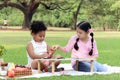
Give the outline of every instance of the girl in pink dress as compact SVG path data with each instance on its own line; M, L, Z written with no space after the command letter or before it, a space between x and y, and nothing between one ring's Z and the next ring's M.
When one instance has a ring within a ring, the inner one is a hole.
M68 44L64 47L62 47L58 45L53 46L53 48L56 50L57 49L63 52L67 52L71 51L72 52L71 57L74 58L97 58L98 56L98 52L95 39L94 38L94 34L91 28L91 26L89 22L83 21L81 23L80 21L77 25L77 29L76 32L77 30L77 35L71 37L69 41L68 40ZM80 71L89 72L90 70L90 62L88 61L79 61L78 66L78 71ZM94 67L94 72L103 72L107 71L107 68L101 64L96 61L95 60ZM76 69L75 64L76 66L76 61L72 60L71 63L72 61L72 66L75 71ZM90 37L89 35L90 33Z

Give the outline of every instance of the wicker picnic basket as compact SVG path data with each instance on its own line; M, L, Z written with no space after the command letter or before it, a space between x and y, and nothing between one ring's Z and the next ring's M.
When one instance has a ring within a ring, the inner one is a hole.
M16 71L14 75L17 76L21 76L32 75L32 70L28 70L26 71Z

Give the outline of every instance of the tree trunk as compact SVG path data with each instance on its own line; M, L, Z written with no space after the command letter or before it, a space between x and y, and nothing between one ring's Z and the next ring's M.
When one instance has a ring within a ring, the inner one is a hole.
M106 31L106 23L103 23L103 30Z
M73 23L72 30L76 30L76 29L77 17L75 11L73 14Z
M33 14L32 14L29 12L25 13L24 14L24 19L22 27L22 29L29 29L30 28L30 24L32 19Z
M118 29L119 25L119 13L117 9L116 18L116 29Z
M81 6L83 2L83 0L81 0L77 8L77 11L73 13L73 23L72 30L75 30L76 29L77 17L79 13Z

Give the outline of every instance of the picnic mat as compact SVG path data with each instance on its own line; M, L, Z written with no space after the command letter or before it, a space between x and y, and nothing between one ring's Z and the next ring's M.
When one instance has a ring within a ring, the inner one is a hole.
M65 71L60 72L56 72L53 74L50 72L44 72L38 73L38 71L36 70L32 70L32 72L33 74L29 76L15 77L16 78L35 78L46 77L57 76L68 75L75 76L88 75L92 75L97 74L104 75L109 74L120 73L120 67L118 66L110 66L106 64L103 65L105 66L109 69L108 70L107 72L82 72L73 70L71 64L61 64L57 67L64 67L65 69ZM1 79L5 79L5 77L2 77L0 76Z

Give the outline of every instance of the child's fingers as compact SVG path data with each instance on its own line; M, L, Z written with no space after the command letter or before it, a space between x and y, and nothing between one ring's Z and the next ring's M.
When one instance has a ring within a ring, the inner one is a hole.
M57 46L53 46L52 48L53 50L57 50L58 47Z
M54 53L55 51L55 50L51 48L49 52L50 55Z

